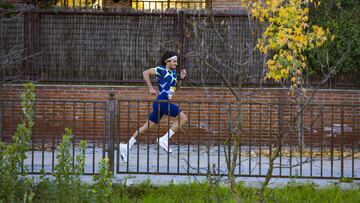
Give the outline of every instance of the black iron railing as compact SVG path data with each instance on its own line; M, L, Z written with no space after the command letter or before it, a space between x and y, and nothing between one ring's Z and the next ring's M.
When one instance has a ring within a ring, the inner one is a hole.
M137 142L129 151L127 162L122 161L118 149L119 143L126 143L137 129L145 123L152 108L153 100L140 100L118 99L110 97L108 101L71 101L37 100L35 107L36 112L34 129L25 164L29 166L29 173L52 173L57 162L55 158L57 153L56 147L60 142L64 127L73 128L73 143L72 150L74 158L79 152L78 141L87 139L88 143L86 150L85 173L90 174L97 173L99 160L104 157L108 157L112 168L116 174L161 174L184 175L227 175L228 171L225 153L234 150L234 140L232 136L240 129L240 137L238 161L235 171L236 176L262 177L266 175L269 165L269 158L275 151L277 147L281 146L279 155L275 161L273 177L321 178L326 179L346 178L360 179L360 154L359 150L360 130L360 105L332 104L314 104L303 106L301 113L296 113L296 105L288 103L251 103L245 102L240 105L233 102L205 101L172 101L188 116L188 121L170 140L169 145L173 152L168 154L158 146L156 139L164 134L173 122L179 122L179 120L164 116L161 121L150 130L136 138ZM0 105L0 129L2 141L9 142L11 136L22 117L19 101L11 100L1 100ZM241 128L237 124L238 116L241 116ZM238 106L241 110L237 111Z

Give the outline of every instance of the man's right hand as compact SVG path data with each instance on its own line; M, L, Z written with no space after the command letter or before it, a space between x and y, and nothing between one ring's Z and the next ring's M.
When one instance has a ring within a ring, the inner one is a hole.
M152 87L150 88L149 89L149 93L152 95L156 95L157 93L157 91Z

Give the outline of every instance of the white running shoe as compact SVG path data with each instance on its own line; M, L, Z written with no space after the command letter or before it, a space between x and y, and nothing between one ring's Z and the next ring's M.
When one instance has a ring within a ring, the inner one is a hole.
M168 144L168 140L163 138L159 138L157 139L157 143L158 143L160 147L162 147L165 152L172 153L172 151L169 147Z
M127 144L124 144L120 143L119 146L119 150L121 159L125 162L127 162L127 153L128 155L127 148Z

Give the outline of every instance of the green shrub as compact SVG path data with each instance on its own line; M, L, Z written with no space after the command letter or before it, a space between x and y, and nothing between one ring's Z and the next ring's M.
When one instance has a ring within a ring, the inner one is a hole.
M34 194L32 190L33 186L33 181L26 178L26 168L23 163L26 158L27 158L26 153L32 132L32 128L34 124L34 112L33 108L35 100L35 89L33 84L29 83L24 85L25 91L21 95L21 105L22 111L24 115L22 123L18 124L16 131L12 138L12 143L7 145L0 142L0 201L8 202L27 201L31 201ZM18 176L21 174L22 178Z
M81 153L76 156L76 163L73 164L72 159L71 149L72 145L71 139L72 133L72 129L66 128L63 136L62 141L58 147L57 146L58 153L56 157L58 159L58 163L55 167L54 171L55 181L55 186L56 184L58 194L56 195L59 197L66 196L72 198L74 193L82 193L81 188L82 190L81 184L80 177L84 172L85 150L86 145L86 141L80 141L80 147Z
M110 170L109 169L109 162L108 158L103 158L99 164L99 175L94 175L93 177L94 183L92 187L94 189L92 190L98 202L103 202L108 201L113 191L112 188L113 183L112 180L112 174Z
M55 184L45 176L44 171L42 171L40 176L40 180L38 184L36 185L35 190L35 201L38 202L41 200L43 202L54 202L55 198L56 200L55 194L56 196L56 191Z
M310 53L309 62L310 67L313 72L326 71L326 65L332 66L338 64L339 69L341 74L348 73L360 73L360 60L358 60L360 56L360 1L356 0L322 0L320 6L317 8L313 8L310 13L310 23L319 25L323 27L329 28L330 31L335 37L333 41L329 41L322 47L318 49L315 49ZM345 54L344 60L338 60ZM325 65L324 68L320 65Z
M0 8L5 9L7 9L12 10L16 8L14 4L10 3L2 2L0 2Z

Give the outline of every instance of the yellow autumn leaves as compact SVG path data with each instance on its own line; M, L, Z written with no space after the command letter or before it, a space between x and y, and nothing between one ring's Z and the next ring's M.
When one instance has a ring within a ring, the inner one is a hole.
M321 27L314 25L310 27L309 22L309 4L314 2L310 0L246 0L246 6L254 18L265 24L265 30L262 37L258 42L257 47L262 53L266 54L270 53L272 57L267 60L268 72L267 70L266 78L278 81L290 79L293 86L297 83L307 65L307 60L305 52L311 49L322 46L328 39L330 35L328 30L326 30Z
M320 159L322 158L325 161L329 159L340 159L338 158L352 159L353 156L355 160L360 158L360 153L358 152L353 152L350 150L342 150L338 148L336 148L332 149L328 147L322 149L322 150L313 148L315 149L304 148L300 149L299 147L296 147L292 149L286 148L282 148L279 157L286 158L291 158L289 157L297 158L302 157L305 159L309 158ZM257 158L261 156L270 157L271 153L275 152L277 148L275 147L274 147L270 149L268 148L261 148L261 150L258 149L249 151L242 151L241 153L241 157L246 157Z

